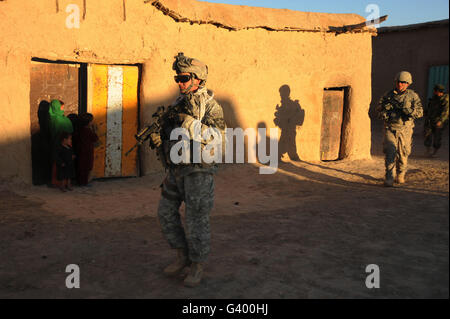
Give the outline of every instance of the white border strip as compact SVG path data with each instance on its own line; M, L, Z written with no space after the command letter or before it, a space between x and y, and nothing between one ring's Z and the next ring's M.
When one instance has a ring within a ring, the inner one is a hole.
M108 66L108 91L107 114L106 152L105 159L105 177L121 176L122 144L122 101L123 79L123 68L120 66Z

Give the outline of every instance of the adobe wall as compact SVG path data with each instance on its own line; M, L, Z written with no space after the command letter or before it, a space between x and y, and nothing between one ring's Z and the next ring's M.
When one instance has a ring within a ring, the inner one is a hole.
M180 52L207 62L210 72L208 85L224 108L227 123L229 127L256 128L263 122L267 128L274 127L275 108L280 102L279 88L284 85L290 86L292 100L298 100L305 113L304 123L297 131L297 151L301 159L307 161L319 161L322 99L324 87L351 86L350 120L345 138L345 156L351 159L370 158L370 122L368 111L371 99L371 33L367 32L337 35L324 32L284 32L270 31L264 28L254 28L232 31L210 24L195 24L176 22L156 8L139 0L126 1L126 21L121 0L113 5L109 0L87 1L86 15L79 29L68 29L65 25L67 4L73 3L83 7L83 0L59 0L59 13L56 12L55 1L31 1L10 0L0 3L0 51L0 141L0 178L8 178L31 183L30 116L30 66L32 57L79 62L114 64L142 63L141 102L141 123L148 123L157 106L171 103L178 95L171 68L174 55ZM143 153L144 174L162 169L151 150ZM354 15L329 15L334 19L349 24L361 22L364 18ZM279 21L284 15L278 10L260 11L269 16L268 20ZM322 13L320 22L324 28L329 22ZM303 12L298 15L306 19Z

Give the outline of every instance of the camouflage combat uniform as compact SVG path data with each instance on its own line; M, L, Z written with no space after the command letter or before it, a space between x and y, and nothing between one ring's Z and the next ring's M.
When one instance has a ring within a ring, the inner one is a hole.
M180 127L189 131L191 137L194 136L194 131L200 128L202 132L210 128L216 128L224 137L225 125L222 108L214 99L212 94L203 87L193 93L186 95L181 95L170 108L181 107L188 116L182 124L168 123L163 125L161 133L162 145L161 147L165 163L168 173L162 185L162 195L158 209L158 215L162 230L171 247L175 249L183 249L191 261L200 263L206 261L210 250L210 224L209 219L214 199L214 174L217 170L217 164L195 163L187 163L173 164L170 159L170 148L179 141L170 141L170 132L175 128ZM183 200L185 204L185 229L182 224L179 210ZM208 142L202 139L201 148L203 149Z
M444 94L444 95L440 97L435 95L429 100L427 108L425 108L424 113L425 117L424 130L425 139L424 143L426 147L431 147L432 145L434 149L437 150L441 147L442 133L446 126L448 122L449 108L449 98L448 94ZM436 125L439 122L443 123L439 129Z
M412 146L412 137L415 119L421 118L423 114L423 110L420 98L413 90L408 89L399 94L395 89L388 92L381 98L377 109L380 119L384 120L384 134L383 149L385 156L386 180L392 180L394 177L394 168L397 168L397 175L406 173L408 157L410 155Z

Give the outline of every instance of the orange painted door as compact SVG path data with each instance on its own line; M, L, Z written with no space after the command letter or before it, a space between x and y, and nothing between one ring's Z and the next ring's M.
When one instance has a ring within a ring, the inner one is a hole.
M93 178L114 177L138 176L138 155L136 150L125 156L126 152L135 144L134 136L137 132L138 126L138 91L139 71L137 66L95 65L88 65L88 111L94 115L94 121L97 126L97 133L101 144L95 150Z

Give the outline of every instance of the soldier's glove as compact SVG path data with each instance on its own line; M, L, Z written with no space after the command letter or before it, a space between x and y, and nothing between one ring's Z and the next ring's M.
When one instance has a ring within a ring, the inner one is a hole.
M393 106L391 103L386 103L384 104L384 108L386 111L390 111L393 110L394 107Z
M406 107L402 108L402 110L403 114L407 116L407 117L411 117L414 111L411 107Z
M154 133L150 134L150 147L153 149L160 147L162 143L162 141L159 133Z
M389 115L389 121L393 122L397 122L398 121L400 117L398 113L394 111L392 112L390 112Z

